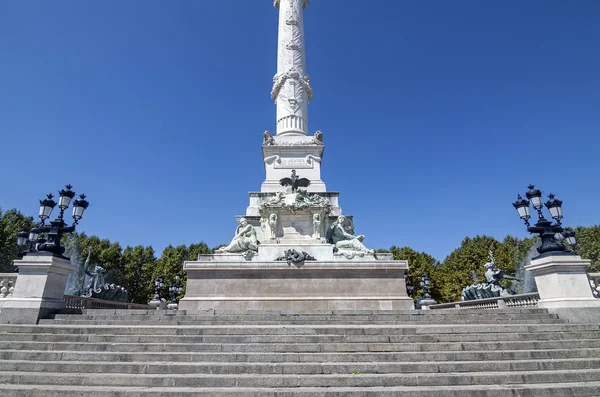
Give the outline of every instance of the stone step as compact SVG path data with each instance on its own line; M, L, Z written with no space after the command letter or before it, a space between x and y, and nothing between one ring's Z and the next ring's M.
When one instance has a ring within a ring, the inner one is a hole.
M507 308L505 309L482 310L478 309L462 309L458 310L450 309L425 311L405 310L317 310L313 311L281 310L213 310L211 309L197 312L195 315L240 315L248 317L256 315L344 315L348 316L357 315L389 314L394 315L400 315L404 314L427 317L437 315L441 316L456 315L464 315L471 314L483 316L491 316L499 314L516 314L520 313L531 314L541 313L548 314L547 309L533 308ZM113 309L82 309L81 314L86 315L131 316L142 315L187 315L188 313L184 310L145 310Z
M478 321L488 319L531 319L558 318L557 314L543 313L512 313L506 312L483 315L483 314L435 314L430 315L414 314L396 314L384 313L380 314L346 315L322 315L310 314L288 315L281 314L267 315L204 315L200 314L190 315L177 315L159 314L137 315L113 315L105 313L101 314L84 314L80 315L66 314L56 314L53 319L60 320L71 319L92 320L113 319L121 321L128 321L133 319L147 321L179 321L183 320L192 321L216 320L229 321L257 321L293 320L296 321L306 320L321 321L363 321L386 320L398 321L400 320L415 321L438 320L454 320L462 322L471 319Z
M334 322L382 322L400 321L412 323L442 322L462 324L463 323L493 321L522 321L559 319L557 315L549 314L499 314L494 316L477 316L473 315L457 316L388 315L340 316L329 315L317 316L300 315L294 316L243 316L239 315L219 316L186 315L182 316L127 316L69 315L57 315L52 319L45 321L121 321L125 322L136 321L156 322L160 323L181 321L190 322L207 322L211 321L232 322L259 322L264 321L275 322L279 321L296 322L308 321L317 323Z
M90 320L86 321L70 320L51 321L43 320L39 324L74 325L98 325L102 326L115 325L126 325L133 326L153 324L159 324L145 321L116 321L104 320L98 321ZM170 325L179 325L183 326L204 325L233 325L243 323L239 321L174 321L167 324ZM560 324L565 323L561 320L557 319L546 319L542 320L516 320L511 322L515 324ZM304 325L315 325L326 324L330 325L339 324L347 324L360 325L365 322L352 321L334 322L329 321L325 322L303 321L297 323ZM292 325L296 323L292 321L258 321L254 322L250 321L242 322L248 325ZM379 321L375 322L371 322L371 324L391 325L406 325L407 321ZM491 321L482 321L478 324L488 324L492 325L499 324L506 324L506 321ZM455 322L436 321L438 322L423 322L422 325L427 324L457 324ZM161 323L167 325L166 321Z
M449 333L439 334L378 334L358 335L354 334L340 335L192 335L112 334L110 330L105 333L70 334L66 333L54 334L47 331L43 333L0 333L0 341L28 342L26 341L48 342L91 343L174 343L253 344L299 343L297 344L342 343L431 343L442 342L446 343L459 342L501 342L552 341L586 339L600 339L600 331L589 330L568 332L567 331L517 333L479 333L453 334Z
M586 370L564 370L501 372L490 373L480 372L473 372L468 375L453 373L365 374L357 373L353 374L269 375L259 375L171 374L99 374L74 373L66 374L61 373L13 372L0 372L0 384L92 386L110 386L159 387L167 388L174 387L289 387L369 387L466 385L504 385L530 383L550 383L591 382L600 380L600 369L588 369Z
M78 342L75 347L72 340L60 342L28 341L0 341L0 350L13 350L64 351L72 348L83 351L96 352L369 352L410 352L433 351L468 351L487 350L491 351L510 350L574 349L587 348L600 348L600 339L597 334L595 338L588 339L582 338L547 341L542 340L530 341L498 341L433 343L429 342L393 343L260 343L172 343L172 341L131 343L99 342Z
M519 350L485 351L402 352L325 352L321 353L271 352L250 352L246 353L234 352L171 352L108 352L88 351L0 350L0 360L60 361L97 362L165 362L180 363L193 362L220 362L235 363L240 362L263 363L276 363L355 362L359 363L370 362L411 362L415 361L430 362L466 361L527 360L533 359L546 360L573 358L600 358L600 348L583 348L579 349Z
M491 397L524 396L531 397L581 397L598 396L599 382L578 382L576 383L553 383L531 384L497 385L479 386L408 386L386 387L333 387L257 388L253 387L213 388L176 387L168 388L160 387L72 386L53 386L51 391L44 385L0 385L0 389L3 397L79 397L83 396L98 397L117 397L126 395L128 397L177 397L186 396L251 397L385 397L462 397L466 396Z
M246 324L234 325L190 325L186 326L164 325L148 325L132 327L127 325L118 325L108 326L83 324L79 325L0 325L0 333L13 333L96 334L108 333L119 334L186 335L315 335L336 334L340 335L359 334L369 335L430 334L511 333L550 332L579 331L600 331L600 324L537 324L512 324L430 325L426 324L414 325L383 325L371 324L359 326L353 325L250 325Z
M568 358L480 361L450 361L374 362L233 362L186 362L118 362L56 361L0 360L0 371L25 372L95 373L148 374L274 374L349 374L358 373L362 374L401 373L458 373L508 371L571 370L600 369L600 358L591 357L587 358Z

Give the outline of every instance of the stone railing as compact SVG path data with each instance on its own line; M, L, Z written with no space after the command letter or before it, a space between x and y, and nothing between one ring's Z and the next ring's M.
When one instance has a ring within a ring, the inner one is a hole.
M105 300L69 295L64 296L66 310L67 309L136 309L153 310L154 308L145 304L140 304Z
M588 276L593 295L597 298L600 298L600 273L588 273Z
M18 273L0 273L0 307L2 307L4 299L11 299L14 288L15 283L18 275Z
M478 309L482 310L493 309L532 307L538 307L539 295L536 291L536 293L532 293L504 296L500 297L477 300L455 302L443 304L430 305L429 308L433 310L436 309Z

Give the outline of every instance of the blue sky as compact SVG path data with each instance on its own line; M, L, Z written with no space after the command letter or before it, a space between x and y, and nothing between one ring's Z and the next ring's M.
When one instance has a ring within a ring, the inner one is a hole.
M322 129L326 146L321 175L330 191L339 191L344 214L354 215L356 232L367 236L366 245L375 248L406 245L442 260L467 236L486 234L502 239L507 233L522 237L528 235L511 204L530 182L564 201L565 224L586 226L599 223L600 121L600 2L593 0L565 1L561 0L495 1L313 0L305 12L307 63L315 95L309 107L311 132ZM277 11L269 0L87 1L8 0L0 4L0 206L36 216L38 199L70 182L92 202L79 230L128 245L152 245L159 253L165 246L204 241L210 246L228 242L236 227L234 215L243 215L248 204L247 191L259 191L264 175L260 145L264 129L275 130L275 107L269 95L276 67Z

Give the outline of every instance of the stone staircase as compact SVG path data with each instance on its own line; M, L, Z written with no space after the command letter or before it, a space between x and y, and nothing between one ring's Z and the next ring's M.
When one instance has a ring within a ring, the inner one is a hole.
M85 310L79 315L58 314L53 320L42 320L39 325L0 325L0 396L64 397L239 396L412 396L479 396L483 397L528 396L600 396L600 324L568 324L541 309L498 309L487 311L465 310L415 311L339 311L312 313L285 311L209 311L193 315L182 312L131 310Z

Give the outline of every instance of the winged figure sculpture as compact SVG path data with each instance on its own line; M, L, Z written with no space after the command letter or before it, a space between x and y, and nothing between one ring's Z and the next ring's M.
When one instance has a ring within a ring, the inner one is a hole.
M280 184L285 187L286 186L291 186L292 192L296 192L297 191L299 187L308 187L310 184L310 180L306 178L299 178L297 175L295 170L292 170L291 178L287 177L280 179Z

